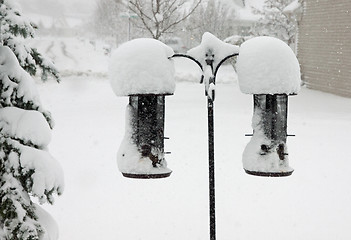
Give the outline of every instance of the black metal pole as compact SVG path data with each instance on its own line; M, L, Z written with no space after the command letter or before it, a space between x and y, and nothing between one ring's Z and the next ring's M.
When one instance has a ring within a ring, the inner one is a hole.
M210 230L210 240L216 240L216 228L215 205L215 174L214 151L214 92L207 92L210 89L206 89L206 94L208 99L208 126L209 158L209 198ZM209 84L215 84L215 79L217 72L219 68L225 61L231 57L237 56L239 53L235 53L226 57L219 62L215 68L214 68L213 64L214 60L214 53L209 49L205 54L205 58L206 64L211 66L212 72L212 76L209 80ZM171 57L183 57L188 58L192 60L200 67L203 72L205 67L197 60L193 57L185 54L175 54ZM200 83L204 82L203 81L204 76L203 74Z
M208 131L209 153L209 200L210 228L210 240L215 240L216 238L216 229L215 208L215 174L214 153L214 107L213 100L209 98L208 99Z

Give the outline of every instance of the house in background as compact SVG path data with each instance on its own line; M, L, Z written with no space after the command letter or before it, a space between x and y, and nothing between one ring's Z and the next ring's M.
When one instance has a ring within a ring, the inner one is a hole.
M297 54L301 67L302 79L308 88L319 90L347 97L351 97L351 0L303 0L302 3L304 10L302 17L299 23Z

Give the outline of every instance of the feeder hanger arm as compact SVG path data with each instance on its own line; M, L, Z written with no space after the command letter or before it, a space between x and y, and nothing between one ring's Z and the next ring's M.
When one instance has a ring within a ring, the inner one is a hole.
M184 57L190 59L196 63L200 68L202 71L203 69L203 68L200 62L191 56L184 54L175 54L172 56L168 58L180 57Z
M237 56L240 54L238 53L234 53L230 55L229 55L220 61L216 67L214 68L213 64L214 60L215 59L212 59L212 63L206 61L210 61L210 59L205 60L207 65L211 65L211 67L212 69L214 80L220 67L225 61L232 57ZM198 65L202 72L204 72L204 68L200 62L196 59L193 57L186 54L180 54L178 53L168 58L170 59L176 57L184 57L189 59L193 61ZM201 78L200 83L202 84L204 80L204 75L202 75ZM205 54L208 55L208 52Z
M232 54L228 56L221 60L217 66L216 67L214 72L214 76L216 76L219 69L222 64L227 60L232 57L238 56L239 54L240 53L236 53Z
M175 54L172 56L168 58L170 59L174 57L184 57L189 59L193 61L198 65L202 72L203 72L203 67L201 63L197 60L191 56L184 54ZM202 75L200 80L200 84L204 83L203 82L203 80L204 76Z

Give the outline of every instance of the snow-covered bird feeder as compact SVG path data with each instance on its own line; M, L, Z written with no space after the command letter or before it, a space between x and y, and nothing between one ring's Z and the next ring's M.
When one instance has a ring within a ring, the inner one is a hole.
M252 137L245 149L243 155L243 165L246 172L253 175L274 177L287 176L291 175L293 170L289 165L288 153L286 144L287 130L288 95L296 95L300 88L300 84L301 80L299 63L294 53L289 46L282 41L272 37L256 37L245 42L241 45L237 62L237 70L240 89L244 93L253 94L254 102L254 111L252 123L253 131Z
M117 96L129 96L129 102L126 112L126 133L118 152L117 161L119 169L125 177L136 178L159 178L168 177L172 172L167 166L165 158L164 146L165 100L165 96L173 94L175 89L174 72L174 67L173 60L170 58L174 53L172 49L158 40L142 38L130 41L125 43L115 50L112 55L109 70L111 86Z

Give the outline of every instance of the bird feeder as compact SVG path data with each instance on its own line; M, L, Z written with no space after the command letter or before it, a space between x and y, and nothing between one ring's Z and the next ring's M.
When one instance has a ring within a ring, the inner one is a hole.
M289 167L286 143L287 137L287 118L288 96L287 94L253 94L254 110L254 116L253 125L254 131L253 136L253 140L244 153L244 159L248 160L249 164L245 168L246 173L253 175L264 176L290 176L294 170ZM253 157L260 160L260 162L255 162L256 166L252 166L250 160L252 152L257 153Z
M253 94L254 112L252 122L253 132L252 137L245 149L243 155L243 161L244 169L247 173L252 175L274 177L288 176L292 174L293 170L289 165L288 152L286 142L288 136L287 131L288 95L294 95L300 90L300 71L299 64L294 53L285 43L278 39L270 37L257 37L244 42L241 46L237 63L238 78L241 91L248 94Z
M286 142L287 136L287 118L288 98L288 94L253 94L254 110L254 115L258 115L262 125L265 136L269 139L276 143Z
M125 177L132 178L162 178L170 176L172 171L168 168L165 158L164 144L165 112L165 96L173 94L175 88L174 77L174 69L173 60L169 58L174 54L172 49L161 42L153 39L135 39L124 44L114 51L109 67L111 84L114 91L118 96L129 96L129 101L126 112L126 127L125 136L120 146L117 156L117 161L119 169Z
M161 178L170 176L171 172L166 166L164 147L165 103L165 96L171 94L141 94L137 95L133 95L129 96L129 117L127 118L129 126L128 142L135 146L135 149L138 153L137 161L140 163L140 170L144 168L144 172L137 169L130 171L122 171L123 176L131 178ZM136 156L128 152L129 148L122 148L119 153L122 162L124 159L128 162L128 158Z

